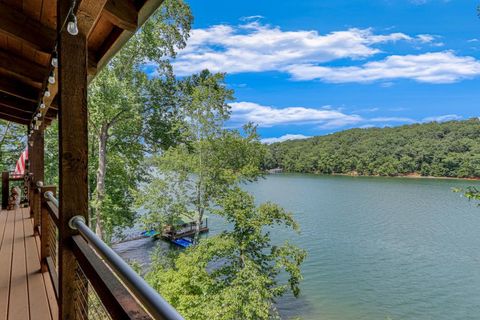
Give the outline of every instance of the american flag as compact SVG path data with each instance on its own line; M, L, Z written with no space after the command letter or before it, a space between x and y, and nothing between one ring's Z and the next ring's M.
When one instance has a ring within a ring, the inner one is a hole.
M24 175L25 173L26 166L26 162L28 159L28 148L24 151L23 151L18 161L17 161L15 170L14 174L17 175Z

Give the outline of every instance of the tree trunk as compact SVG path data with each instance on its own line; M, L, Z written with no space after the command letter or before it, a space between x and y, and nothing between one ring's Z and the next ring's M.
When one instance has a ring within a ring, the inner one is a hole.
M202 204L202 200L201 189L202 185L201 180L197 186L197 212L198 216L195 218L197 218L195 222L195 232L193 242L194 244L198 244L199 240L200 232L200 227L202 223L204 211Z
M105 179L106 171L107 151L108 129L108 125L104 124L101 129L98 138L99 149L98 150L98 168L97 172L96 195L96 202L95 206L96 210L96 233L102 240L104 235L103 224L103 203L105 196Z

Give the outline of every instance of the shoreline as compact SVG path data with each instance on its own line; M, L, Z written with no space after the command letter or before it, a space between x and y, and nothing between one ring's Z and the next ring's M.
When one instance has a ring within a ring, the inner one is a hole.
M480 182L480 177L463 178L459 177L447 177L427 176L423 176L419 174L411 174L391 176L371 175L350 174L346 173L334 173L330 174L318 173L309 173L293 172L289 172L285 171L277 173L269 173L267 170L266 175L285 174L308 174L320 176L334 176L357 177L362 177L385 178L396 178L419 179L433 179L452 180L471 181L475 181Z

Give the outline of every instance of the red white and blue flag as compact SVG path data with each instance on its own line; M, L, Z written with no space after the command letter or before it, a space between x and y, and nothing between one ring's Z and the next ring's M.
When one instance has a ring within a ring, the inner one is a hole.
M28 159L28 148L24 151L23 151L18 161L17 161L14 174L17 175L23 175L25 174L26 166L26 162Z

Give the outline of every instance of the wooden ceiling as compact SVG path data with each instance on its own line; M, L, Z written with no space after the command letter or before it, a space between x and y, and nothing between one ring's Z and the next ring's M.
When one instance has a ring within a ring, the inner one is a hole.
M51 96L43 99L46 106L44 118L47 124L56 118L58 110L56 103L57 84L49 84L47 80L50 74L56 70L51 66L52 54L55 50L57 21L56 14L57 0L0 0L0 118L17 123L26 125L30 124L38 108L46 88L51 92ZM86 30L88 46L88 76L90 81L146 20L160 5L163 0L77 0L77 9L76 13L81 30Z

